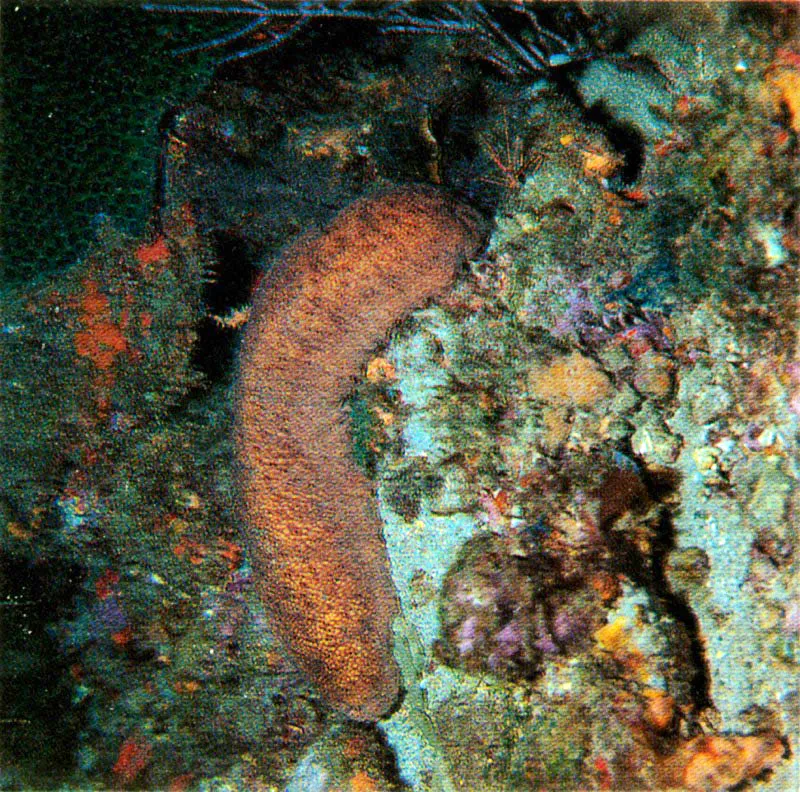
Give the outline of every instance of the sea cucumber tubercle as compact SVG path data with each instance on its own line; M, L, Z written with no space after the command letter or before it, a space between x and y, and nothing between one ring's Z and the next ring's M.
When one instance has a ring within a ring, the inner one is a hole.
M343 210L322 233L299 238L283 254L259 285L242 343L235 394L235 458L240 513L258 592L276 633L292 657L330 705L359 720L376 720L386 713L398 697L400 675L392 653L392 620L398 609L372 486L351 460L349 428L342 404L363 366L366 354L413 308L449 289L462 262L480 250L485 225L474 211L430 187L404 187L359 200Z

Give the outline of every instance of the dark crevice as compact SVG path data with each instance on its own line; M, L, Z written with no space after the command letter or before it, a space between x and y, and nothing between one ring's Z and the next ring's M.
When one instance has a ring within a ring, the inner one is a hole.
M561 94L570 100L582 113L587 122L598 126L602 129L611 148L623 158L623 165L620 171L613 179L612 188L621 189L632 186L640 176L645 163L646 142L644 138L632 125L619 121L602 102L587 106L581 97L574 83L569 78L557 76L553 79Z
M211 382L218 381L231 370L239 330L236 326L225 326L227 318L234 325L233 313L249 303L255 283L260 272L245 241L231 233L217 232L210 235L217 263L216 272L210 275L205 285L203 296L206 314L197 327L197 340L192 364Z
M629 186L635 183L639 176L643 167L645 159L645 141L642 135L632 126L616 120L602 103L593 105L584 111L587 120L600 126L604 129L606 138L614 151L622 156L624 163L619 173L614 179L620 182L621 187Z
M658 529L657 539L653 551L653 563L652 567L653 581L652 587L654 592L662 601L668 614L685 627L690 641L690 657L694 672L692 683L692 697L699 710L712 706L710 672L705 655L705 648L698 618L684 598L674 591L666 577L665 566L669 552L674 548L674 528L670 514L665 510L662 515Z
M637 585L646 589L657 598L664 612L684 628L689 642L688 651L693 673L691 681L691 697L698 711L712 706L710 672L705 655L705 648L698 619L685 599L673 590L665 574L665 567L668 555L675 545L675 534L671 516L667 509L663 509L654 536L650 555L645 557L633 543L619 533L611 531L607 537L620 570Z

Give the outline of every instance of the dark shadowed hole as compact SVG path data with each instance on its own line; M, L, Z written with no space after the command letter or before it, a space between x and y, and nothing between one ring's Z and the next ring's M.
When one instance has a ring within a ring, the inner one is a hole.
M622 123L612 117L604 105L600 103L594 105L586 110L586 119L603 127L606 138L614 151L623 157L624 163L620 172L616 178L623 186L630 186L637 180L644 164L645 156L645 141L641 134L630 125Z
M651 553L644 556L636 544L621 532L613 531L613 522L623 513L648 500L661 501L675 493L680 486L681 478L677 471L668 470L643 473L629 469L617 469L606 476L602 490L601 525L613 554L616 567L638 585L647 589L657 598L666 612L685 629L689 642L689 661L693 670L690 695L698 710L712 705L710 690L710 673L705 656L698 619L684 598L673 590L665 574L668 555L675 545L675 531L669 511L663 510L653 540Z
M696 616L684 598L673 590L665 574L665 566L669 552L674 548L674 528L670 514L665 510L661 518L653 543L652 554L647 557L643 556L633 542L626 539L618 531L606 534L618 568L637 585L645 588L658 598L667 614L685 628L689 641L689 661L693 670L691 685L691 697L699 711L712 705L710 673L706 659L699 622ZM654 494L649 481L647 482L650 495Z
M667 613L684 626L689 637L690 645L690 660L694 670L691 686L692 697L697 708L701 710L712 705L710 671L707 662L698 619L683 597L673 591L665 574L665 565L668 553L674 546L674 529L670 515L665 511L662 517L656 542L653 551L653 590L662 599Z
M193 364L211 381L219 381L232 367L236 344L241 328L227 326L217 318L230 319L235 312L250 302L254 285L260 272L253 259L253 254L244 240L228 232L217 232L210 235L217 261L217 271L209 276L203 294L206 314L199 324L197 330L198 337L194 353Z

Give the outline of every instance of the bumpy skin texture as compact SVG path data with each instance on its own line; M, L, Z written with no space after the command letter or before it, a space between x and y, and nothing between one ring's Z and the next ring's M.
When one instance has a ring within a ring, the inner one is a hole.
M349 428L342 403L362 369L366 355L409 310L449 289L462 261L480 250L485 228L477 213L429 187L406 187L359 200L340 213L322 234L302 238L290 246L259 286L243 341L235 400L235 446L241 514L258 591L277 634L298 665L332 706L359 720L376 720L386 713L398 697L400 674L392 654L391 622L398 609L372 486L351 460Z

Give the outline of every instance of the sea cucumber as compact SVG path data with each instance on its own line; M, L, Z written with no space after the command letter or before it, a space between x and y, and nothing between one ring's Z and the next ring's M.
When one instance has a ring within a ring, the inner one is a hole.
M486 225L476 212L434 188L415 186L394 189L358 200L338 214L322 233L305 235L288 248L260 283L242 342L236 387L234 440L239 508L258 592L277 635L300 668L331 706L358 720L376 720L386 713L398 698L400 674L392 653L392 621L398 606L371 482L355 466L350 451L350 431L342 404L365 363L365 357L410 310L449 289L463 261L481 249Z

